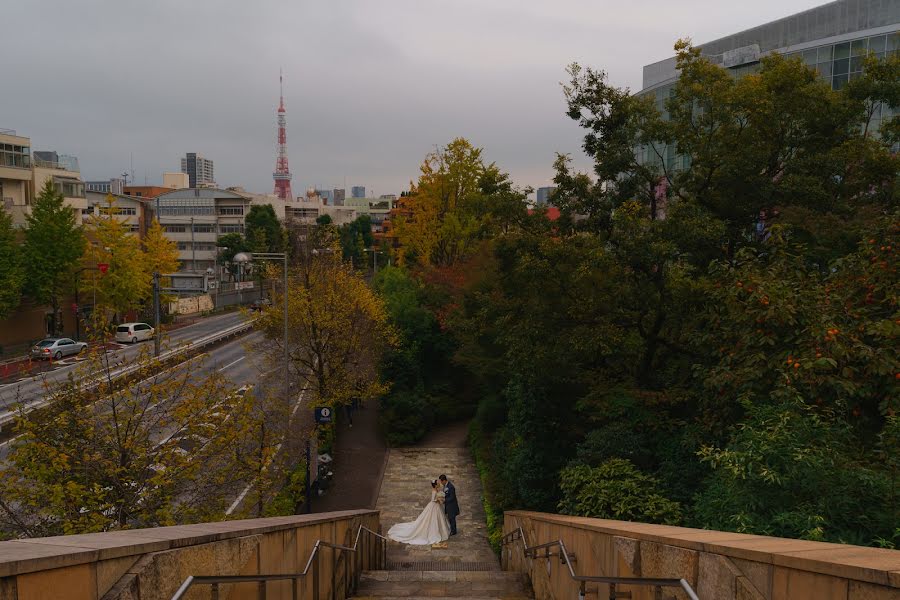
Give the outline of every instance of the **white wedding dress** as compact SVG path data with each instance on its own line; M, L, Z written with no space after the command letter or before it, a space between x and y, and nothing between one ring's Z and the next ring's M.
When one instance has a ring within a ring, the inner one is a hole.
M418 516L415 521L396 524L389 529L387 536L391 539L398 542L415 545L430 545L449 539L449 523L445 514L442 501L444 496L443 492L433 491L431 500Z

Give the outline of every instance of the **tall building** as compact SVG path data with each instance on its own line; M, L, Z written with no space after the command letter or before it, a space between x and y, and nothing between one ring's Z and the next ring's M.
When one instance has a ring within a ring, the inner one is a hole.
M536 192L536 204L541 205L545 205L549 204L551 195L557 189L555 186L539 187Z
M366 190L365 186L353 186L351 189L351 198L366 198Z
M815 68L820 78L838 90L849 81L861 75L863 58L869 51L878 57L900 53L900 3L895 0L838 0L827 4L700 45L703 55L737 77L758 71L761 57L774 53L800 58L809 66ZM643 85L639 95L653 95L661 111L677 80L676 59L672 57L643 67ZM635 148L639 162L660 164L674 170L683 169L685 157L676 155L674 146L668 146L660 157L651 147ZM873 117L874 126L894 114L889 107L881 106Z
M334 206L343 206L345 201L346 196L345 189L337 189L337 188L333 190Z
M323 199L325 204L330 205L334 205L334 197L333 190L315 189L316 196L317 195Z
M187 174L190 188L207 187L215 187L214 166L213 161L202 157L202 155L195 153L187 153L185 157L181 159L181 172Z
M280 88L280 102L277 111L277 149L276 166L273 176L275 183L274 192L277 197L283 200L292 200L291 181L292 176L290 172L287 153L286 140L286 111L284 106L283 93L283 80L281 75L279 76Z

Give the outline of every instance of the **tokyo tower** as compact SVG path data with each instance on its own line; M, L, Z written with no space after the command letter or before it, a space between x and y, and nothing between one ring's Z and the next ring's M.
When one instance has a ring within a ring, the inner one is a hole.
M288 161L286 141L286 111L284 106L283 91L283 80L281 72L279 76L280 88L280 103L277 112L277 126L278 124L276 167L273 176L275 182L274 193L278 198L286 200L292 200L291 181L292 176L290 172Z

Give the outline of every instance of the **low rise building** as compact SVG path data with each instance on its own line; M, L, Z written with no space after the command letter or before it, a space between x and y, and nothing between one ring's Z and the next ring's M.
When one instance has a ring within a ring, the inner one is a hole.
M32 188L37 196L47 181L51 180L59 193L64 197L65 204L73 208L79 215L87 206L85 185L81 177L77 158L73 156L58 154L54 151L45 151L41 152L34 152L33 165L33 179Z
M124 222L130 233L141 237L145 235L152 218L152 212L148 206L149 200L121 194L112 194L115 202L111 212L115 217ZM85 226L89 226L93 217L98 217L110 214L108 198L110 194L88 191L86 193L87 207L81 211L81 221Z
M0 202L3 210L12 216L14 222L20 224L24 222L24 216L33 196L32 182L33 178L30 142L29 138L17 135L16 131L8 129L0 129Z
M213 188L186 188L160 194L156 199L159 205L159 220L167 236L178 244L181 271L202 272L215 267L217 260L217 241L219 236L229 233L239 233L243 235L245 230L245 218L252 201L247 195L232 191Z

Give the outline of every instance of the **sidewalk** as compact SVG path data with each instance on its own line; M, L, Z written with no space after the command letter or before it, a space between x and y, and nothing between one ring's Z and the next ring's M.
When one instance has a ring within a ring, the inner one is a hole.
M312 511L316 513L354 509L375 508L387 459L387 447L378 430L378 404L370 401L365 408L353 412L353 428L349 427L344 417L338 421L332 467L334 476L327 491L324 495L312 498Z

